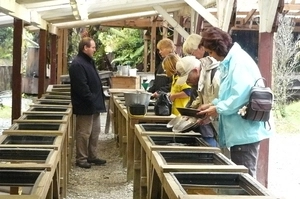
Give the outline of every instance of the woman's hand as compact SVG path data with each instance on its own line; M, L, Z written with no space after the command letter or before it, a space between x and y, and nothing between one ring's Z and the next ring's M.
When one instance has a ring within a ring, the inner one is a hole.
M215 106L211 104L205 104L203 105L202 105L197 109L201 111L196 114L200 115L204 115L203 114L207 116L208 117L217 117L218 115L217 111L216 110L216 106Z

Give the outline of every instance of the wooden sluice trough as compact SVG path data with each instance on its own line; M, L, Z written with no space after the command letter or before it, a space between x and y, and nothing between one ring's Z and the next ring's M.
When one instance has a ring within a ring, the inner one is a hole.
M231 199L242 199L246 198L253 199L276 199L267 189L251 176L249 174L240 172L216 172L204 171L202 172L172 172L163 174L163 185L165 193L164 198L174 199L179 198L183 198L188 199L197 198L210 199L214 198Z
M45 105L40 105L34 104L36 105L30 105L30 107L27 111L23 112L26 114L27 112L36 113L48 113L61 114L66 114L72 117L72 108L70 107L61 106Z
M56 91L57 92L70 92L70 84L51 84L50 86L49 84L46 90L46 92Z
M60 151L63 146L63 139L64 139L62 135L58 136L59 135L17 135L6 132L6 134L0 136L0 147L5 147L12 148L10 147L27 148L47 148L54 149Z
M200 137L200 134L192 132L182 133L175 133L171 132L165 128L166 132L158 132L154 131L155 124L136 124L135 127L134 152L134 198L144 198L148 196L152 191L153 184L155 183L159 186L161 181L153 179L154 175L153 158L156 157L152 155L152 151L173 151L177 152L186 151L191 151L214 152L219 153L222 151L216 147L209 147L207 143ZM158 124L156 129L162 129L165 124ZM152 131L149 131L148 127L152 127L149 129ZM179 142L182 144L175 144Z
M57 188L55 183L51 183L53 177L51 171L43 170L28 170L24 169L4 168L0 168L0 199L7 199L14 198L23 199L21 198L28 199L39 199L48 197L49 198L59 198L58 192L54 192L53 189Z
M32 135L66 135L67 133L67 124L63 123L50 123L52 122L47 123L43 122L44 123L28 122L14 122L11 126L11 127L6 130L3 131L3 134L7 133L7 132L21 135L25 133L28 133Z
M144 123L166 123L175 117L175 115L165 116L156 116L153 112L149 111L144 115L133 115L129 114L125 105L124 106L125 101L120 101L125 94L119 94L113 96L114 108L114 114L116 115L114 124L115 128L115 132L117 135L118 141L120 148L120 152L123 158L123 166L127 165L127 180L133 180L134 164L134 138L135 124ZM123 128L126 127L126 129Z
M182 149L181 151L152 151L152 157L151 159L152 169L149 192L150 198L159 198L165 194L161 191L163 187L163 177L164 173L181 171L182 172L196 172L194 171L203 172L243 172L247 173L248 169L244 166L236 165L220 152L210 151L202 151L196 148L187 150Z
M32 114L29 112L27 112L20 116L18 119L14 120L14 122L22 122L26 123L31 122L42 123L46 122L47 123L68 123L70 119L68 115L64 114L60 114L42 113L38 113Z
M68 172L70 172L71 168L71 163L73 154L74 140L74 128L72 124L71 119L68 115L60 113L61 114L45 113L36 113L26 112L28 113L24 113L21 117L16 120L14 120L14 122L21 123L33 123L33 122L38 124L49 123L63 123L67 125L68 125L67 133L66 137L68 144L68 150L67 154L68 162Z
M40 98L40 99L35 100L35 104L44 105L59 105L67 107L71 107L71 102L70 100L66 100L52 99L44 99Z
M47 94L43 94L42 97L45 99L56 99L67 100L71 100L71 96L69 95L54 94L45 93ZM61 92L56 92L59 93Z
M6 145L0 144L0 173L4 170L14 170L18 171L21 170L25 173L29 171L42 171L43 173L47 173L48 177L47 181L43 183L47 183L43 191L43 193L39 193L40 198L45 198L45 195L52 196L49 198L62 198L60 191L67 192L61 189L61 176L59 162L60 164L60 151L58 150L47 148L30 148L22 146L16 145L9 147L2 147ZM25 181L28 179L23 179L19 181L16 179L16 184L11 183L9 187L7 185L2 187L0 184L0 195L9 193L14 195L25 194L33 194ZM5 175L9 176L10 178L14 178L16 176L10 176L5 173L2 172L0 182ZM20 177L24 177L21 174ZM20 183L24 182L24 184Z
M35 122L16 122L12 124L12 126L8 129L3 131L3 135L17 135L22 136L26 135L47 136L61 136L62 138L62 142L61 147L58 148L58 153L60 154L58 168L59 172L57 172L59 177L60 181L59 185L62 192L62 197L66 197L67 188L67 184L69 171L69 165L67 153L68 153L68 147L67 130L68 124L64 123L50 123L52 122L47 123L43 122L39 123Z
M70 97L71 96L70 91L53 91L53 90L48 92L44 95L50 95L57 96L55 95L64 96L69 96Z
M40 169L45 169L48 171L55 170L59 161L59 156L58 151L53 149L35 148L20 148L16 147L10 148L4 147L3 149L0 144L0 167L3 168L7 168Z

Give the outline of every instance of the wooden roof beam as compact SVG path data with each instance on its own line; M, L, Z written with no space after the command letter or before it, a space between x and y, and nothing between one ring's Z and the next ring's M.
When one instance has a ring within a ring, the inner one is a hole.
M288 11L292 10L296 11L300 10L300 4L296 4L290 3L288 4L284 4L284 8L283 9Z
M150 18L146 18L142 19L138 18L135 18L133 19L118 20L107 22L105 22L101 23L101 26L121 27L139 28L147 28L152 27L150 26L155 22L157 27L162 27L163 25L163 21L161 20L157 20L152 22Z
M256 10L257 9L252 9L243 20L242 24L244 25L249 22L253 15L255 14Z
M199 14L207 21L213 26L215 27L219 27L219 23L217 18L208 11L196 0L185 0L185 2Z
M161 6L155 5L157 6L153 6L154 9L160 14L161 14L164 19L173 27L174 27L174 28L180 35L186 39L189 35L179 23L170 16L168 12L164 10Z
M236 15L234 14L236 13L232 13L236 11L236 4L235 0L217 0L217 6L218 22L218 27L222 29L224 31L228 32L229 28L229 25L231 21L231 17Z
M26 7L20 4L16 3L16 1L14 0L1 0L0 3L0 11L7 15L11 16L12 17L17 18L24 21L26 23L36 26L41 29L47 30L48 26L48 23L43 19L41 17L37 12L28 10Z
M260 13L259 28L259 32L262 33L266 32L271 33L273 30L273 26L279 3L280 0L264 1L266 0L258 0L258 4Z
M74 15L75 19L80 20L87 20L88 18L88 14L86 5L85 1L81 0L69 0L73 15Z
M157 11L153 11L155 10L151 11L142 12L127 14L111 16L96 18L86 20L82 21L75 21L59 23L51 24L52 28L58 28L67 29L71 28L82 27L88 25L98 25L104 22L119 20L130 18L138 17L149 16L157 15Z

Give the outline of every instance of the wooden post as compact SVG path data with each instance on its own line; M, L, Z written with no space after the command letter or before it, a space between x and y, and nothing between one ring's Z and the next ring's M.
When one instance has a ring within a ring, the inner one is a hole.
M51 40L50 63L51 68L50 69L50 84L56 84L57 82L57 61L56 57L57 51L57 36L52 34L51 36Z
M145 34L147 34L147 30L145 30L144 33L144 56L143 71L145 72L149 72L147 71L148 69L148 42L150 38L149 39L148 35Z
M62 54L63 50L63 35L62 37L63 30L61 29L58 31L59 33L57 41L57 78L56 82L60 84L61 82L60 78L63 73L62 70L63 66L62 68L62 62L63 64L62 60L63 52Z
M150 72L154 72L155 71L155 67L156 53L156 22L154 18L152 18L151 35L151 45L150 50L151 48L150 64Z
M271 85L272 79L272 63L273 41L273 33L260 33L259 36L258 60L258 65L260 69L262 76L266 79L267 83L267 85ZM261 183L266 187L268 186L268 174L269 152L269 139L266 139L261 142L260 146L257 170L257 180Z
M47 31L42 29L40 29L39 38L40 36L39 45L40 45L39 52L39 61L38 84L38 98L42 97L42 94L44 94L45 90L46 69L47 59L47 52L46 54L47 48Z
M13 120L19 118L21 114L21 89L22 85L21 72L21 67L22 47L22 38L24 22L21 20L15 18L14 21L13 42L13 57L12 78L12 115L11 120L13 123Z
M162 34L163 38L167 38L168 36L168 23L169 22L165 21L163 23L163 36Z
M62 54L63 52L62 56L63 54L62 59L62 70L63 74L68 74L68 56L67 52L68 46L68 29L63 29L63 44L62 42L63 46L62 45L63 49Z
M203 27L203 22L204 20L202 16L200 15L198 15L197 20L196 31L195 32L196 34L200 34L201 31Z

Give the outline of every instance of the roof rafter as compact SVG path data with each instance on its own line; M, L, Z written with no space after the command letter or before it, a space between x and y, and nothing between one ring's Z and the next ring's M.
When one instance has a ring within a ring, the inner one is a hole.
M213 15L204 7L196 0L185 0L185 2L199 14L207 21L213 26L216 27L218 27L219 23L217 18Z
M0 3L0 11L6 14L15 18L21 19L27 23L37 26L42 29L47 29L48 25L47 26L48 23L43 19L41 17L37 12L28 10L25 6L19 4L12 0L1 0Z
M152 7L156 10L157 10L158 13L162 15L164 19L168 21L168 22L180 35L186 39L189 35L190 34L186 32L176 20L169 15L169 13L164 10L161 6L157 5Z

